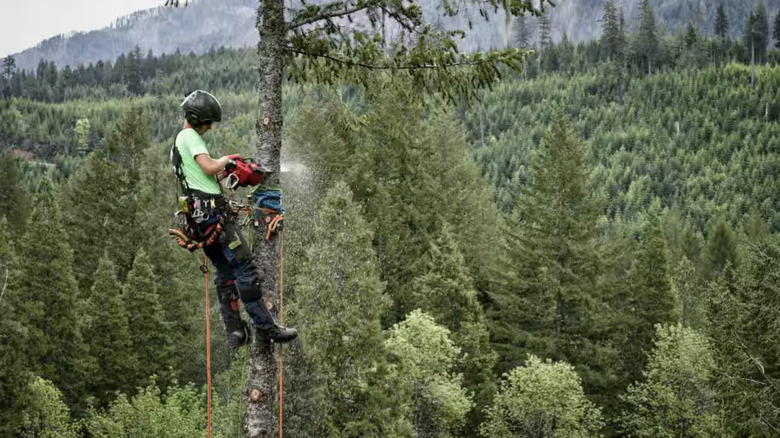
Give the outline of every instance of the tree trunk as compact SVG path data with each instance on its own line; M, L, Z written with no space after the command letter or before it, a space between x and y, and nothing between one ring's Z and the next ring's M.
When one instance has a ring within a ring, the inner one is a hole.
M259 0L257 26L260 39L258 46L259 72L259 112L256 128L258 138L257 157L266 173L265 184L275 186L279 184L281 142L283 125L282 114L282 95L283 51L286 32L283 0ZM249 370L244 392L245 409L243 432L245 438L274 437L277 370L277 363L274 345L266 340L256 338L249 351ZM263 233L255 233L254 257L260 272L263 295L274 317L278 319L278 274L279 264L276 235L266 241Z
M751 40L751 86L754 87L755 85L755 42Z

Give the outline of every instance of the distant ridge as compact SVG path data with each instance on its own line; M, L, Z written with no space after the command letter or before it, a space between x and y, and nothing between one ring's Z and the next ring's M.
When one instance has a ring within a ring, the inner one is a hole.
M151 49L155 54L181 52L199 54L218 47L247 47L257 43L258 37L255 27L256 0L193 0L188 7L175 9L162 6L137 12L117 19L111 26L97 30L59 35L43 41L34 47L14 55L18 68L33 71L41 59L53 61L59 66L95 63L99 60L114 61L120 54L130 52L137 44L144 55ZM713 35L715 11L718 5L724 4L729 23L729 32L732 38L740 38L748 12L761 0L651 0L660 32L674 33L690 22L695 24L704 34ZM553 37L557 41L565 34L574 41L588 40L600 37L603 0L558 0L551 14ZM488 49L503 46L508 39L503 12L499 11L486 22L473 13L474 28L460 47L464 50ZM463 15L454 20L440 19L435 7L441 0L420 0L430 22L440 22L447 28L467 28L467 20ZM636 20L640 0L622 0L629 28ZM764 0L771 22L780 8L780 0Z

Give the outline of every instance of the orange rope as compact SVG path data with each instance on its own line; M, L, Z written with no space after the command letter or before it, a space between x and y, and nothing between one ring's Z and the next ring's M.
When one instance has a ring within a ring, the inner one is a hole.
M280 343L279 350L279 438L283 438L283 347ZM279 287L280 295L280 299L279 318L280 324L283 324L283 301L284 279L284 242L283 237L284 233L282 228L279 235L280 243L280 283Z
M211 385L211 370L210 361L211 357L210 346L210 332L209 285L209 279L208 272L209 260L207 257L204 262L205 270L204 272L205 276L205 291L206 313L206 349L207 371L207 438L211 438L211 405L212 403L211 398L212 394Z

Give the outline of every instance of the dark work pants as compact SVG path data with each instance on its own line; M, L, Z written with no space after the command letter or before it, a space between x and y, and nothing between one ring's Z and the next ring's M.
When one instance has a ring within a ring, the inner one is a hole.
M228 220L224 225L222 233L214 243L204 248L205 253L210 260L216 271L214 280L216 286L223 324L229 333L241 329L237 298L240 298L255 327L260 330L267 330L274 327L275 323L262 298L260 271L253 260L252 252L238 225L233 220Z

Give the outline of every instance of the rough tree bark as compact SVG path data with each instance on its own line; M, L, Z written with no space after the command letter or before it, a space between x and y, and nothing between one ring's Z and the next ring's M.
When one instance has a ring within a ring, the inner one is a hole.
M257 155L266 173L265 184L273 186L279 184L280 162L283 123L282 116L282 84L284 49L286 30L283 0L261 0L258 7L257 24L260 40L258 45L259 65L259 104L260 112L257 119L256 130L258 138ZM275 412L277 366L275 345L267 340L256 337L249 351L249 373L244 389L245 410L243 436L247 438L273 437L276 420ZM278 280L279 262L276 235L266 241L263 233L256 233L254 256L261 274L264 299L274 317L278 319Z

